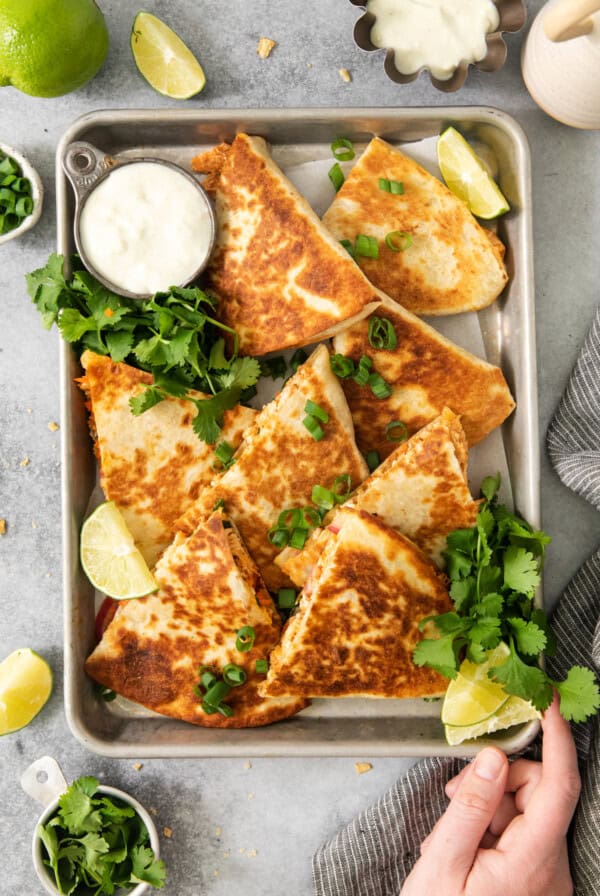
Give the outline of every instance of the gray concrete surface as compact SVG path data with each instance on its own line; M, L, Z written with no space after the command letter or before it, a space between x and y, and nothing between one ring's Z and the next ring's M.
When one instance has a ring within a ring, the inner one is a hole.
M111 32L111 48L105 67L95 80L73 95L52 100L27 98L10 88L0 89L0 140L20 148L39 169L48 192L42 220L33 232L0 248L0 514L9 528L0 541L0 657L25 644L39 650L53 665L56 685L48 706L30 727L0 741L0 853L4 858L0 881L0 894L41 894L28 852L37 809L19 789L18 777L27 764L47 752L57 757L70 779L87 772L134 793L147 806L157 807L159 826L172 828L172 838L161 841L169 869L168 896L275 896L284 892L300 896L311 893L310 856L319 842L382 793L407 766L407 761L375 760L372 772L358 777L352 760L254 760L248 769L243 760L146 761L138 772L131 761L110 761L85 752L66 727L62 705L59 438L46 424L59 418L57 335L45 333L24 289L24 273L43 264L55 243L53 180L54 149L63 130L74 118L89 110L114 107L181 107L153 92L137 74L128 46L130 26L139 4L131 0L100 0ZM149 0L144 7L166 19L184 35L205 66L209 85L201 96L187 103L188 108L316 106L403 106L486 103L511 113L523 126L531 142L534 184L534 220L541 433L545 431L598 302L600 205L599 133L576 132L552 121L533 104L521 81L519 59L522 35L508 36L509 58L504 70L494 75L471 72L466 87L452 97L437 92L424 75L412 85L400 87L386 80L380 56L357 50L351 34L358 10L345 0L231 0ZM546 595L551 603L600 539L598 515L559 483L543 455L543 525L554 537L546 569ZM260 35L279 42L270 59L261 61L254 52ZM346 85L337 74L340 67L348 67L354 80ZM530 17L542 6L537 0L528 3Z

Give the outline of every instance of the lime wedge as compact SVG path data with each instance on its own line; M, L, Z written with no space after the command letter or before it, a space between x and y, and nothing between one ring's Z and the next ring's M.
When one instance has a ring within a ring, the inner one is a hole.
M206 81L204 72L198 61L178 35L156 16L142 11L137 14L133 24L131 36L131 48L137 68L149 84L159 93L174 99L187 99L197 94L204 88Z
M459 132L450 126L439 137L437 143L438 163L443 177L449 189L460 199L466 203L470 211L476 216L487 220L495 218L508 211L510 207L506 199L493 179L487 171L486 166Z
M541 713L529 702L512 695L496 714L481 722L470 727L454 727L449 725L445 725L445 733L447 741L450 745L457 745L468 739L476 738L482 735L505 729L518 724L541 718Z
M98 507L82 526L80 554L83 568L94 587L103 593L116 599L127 599L146 596L157 590L158 586L142 555L136 546L121 514L113 502L106 502Z
M501 665L510 653L508 646L501 642L498 647L490 651L485 662L477 664L464 660L455 679L450 682L445 695L441 716L443 724L455 727L471 727L482 722L499 711L507 702L509 698L501 684L491 681L487 673L491 667Z
M22 648L13 652L0 663L0 735L8 734L18 730L29 724L44 706L51 695L53 681L52 672L47 662L30 648Z

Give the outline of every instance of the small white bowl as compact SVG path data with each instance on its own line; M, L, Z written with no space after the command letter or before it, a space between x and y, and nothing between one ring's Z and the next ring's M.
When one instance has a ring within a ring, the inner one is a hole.
M42 211L44 190L41 179L37 171L25 157L20 152L8 145L0 142L0 151L15 160L20 166L24 177L28 179L31 183L32 188L31 197L33 201L33 209L31 214L23 219L22 223L17 227L10 231L0 236L0 245L13 239L21 235L36 225L39 219Z
M53 896L61 896L43 860L42 844L38 832L39 825L44 825L57 811L59 798L66 790L68 785L57 762L51 757L45 756L33 763L21 777L21 785L27 794L45 806L44 810L36 824L32 841L32 857L35 870L44 889ZM138 801L125 792L109 786L99 785L98 792L117 798L131 806L144 823L149 835L150 845L157 860L159 857L160 845L156 827L150 815ZM150 884L142 883L130 889L116 891L117 896L122 893L128 896L143 896L150 888Z

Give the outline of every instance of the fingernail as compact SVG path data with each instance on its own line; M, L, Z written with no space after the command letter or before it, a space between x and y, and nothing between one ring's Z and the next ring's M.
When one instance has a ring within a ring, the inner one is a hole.
M494 749L486 748L481 751L477 757L474 764L474 770L476 775L481 778L489 781L493 781L497 779L504 768L505 762L503 755Z

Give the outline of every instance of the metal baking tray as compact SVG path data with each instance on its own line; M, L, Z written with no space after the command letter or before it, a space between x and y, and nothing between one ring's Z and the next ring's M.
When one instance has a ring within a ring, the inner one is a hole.
M540 525L539 456L532 244L530 157L526 137L518 124L503 112L487 107L450 107L389 109L187 110L114 110L89 113L73 123L64 134L57 149L58 252L72 254L74 199L60 162L68 143L84 139L108 153L155 155L187 164L200 149L231 139L240 130L267 138L277 158L289 164L327 157L331 141L341 134L358 143L365 143L375 134L393 143L411 142L437 135L448 124L491 145L499 161L499 182L513 210L500 221L500 235L506 244L510 283L500 299L479 315L488 360L501 366L518 405L502 430L515 506L533 525ZM68 724L76 738L94 752L114 757L305 756L470 756L484 744L447 746L439 718L440 704L416 700L319 700L298 716L265 728L238 730L209 730L145 712L132 713L96 699L83 665L94 644L94 593L79 564L79 532L96 479L96 468L82 395L73 380L81 373L77 356L66 343L61 350L62 417L62 482L65 627L65 701ZM539 723L533 722L488 739L510 753L523 749L535 736Z

